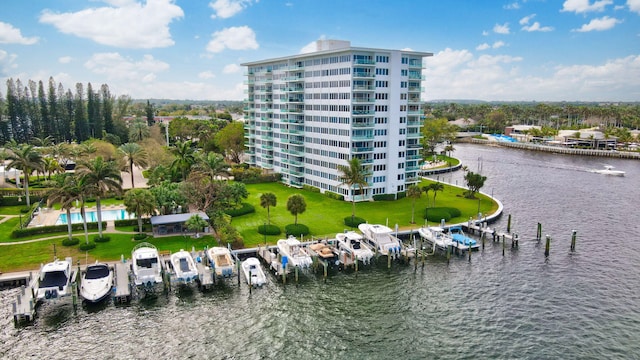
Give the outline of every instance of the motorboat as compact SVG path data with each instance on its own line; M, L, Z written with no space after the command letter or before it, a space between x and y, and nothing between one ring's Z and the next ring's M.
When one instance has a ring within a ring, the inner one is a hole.
M453 246L458 248L458 249L463 251L468 249L475 250L479 249L479 244L473 239L465 235L463 231L461 226L453 226L448 229L449 234L453 240Z
M114 282L114 271L110 266L104 263L97 263L90 265L82 272L80 288L80 296L87 302L92 303L96 303L106 299L111 292Z
M312 259L309 253L302 246L299 240L292 236L290 236L286 239L281 239L277 241L277 247L282 259L282 265L288 267L308 268L312 263Z
M402 248L400 240L396 237L392 235L393 230L385 225L363 223L358 226L359 230L363 233L364 237L376 250L379 253L386 256L399 257Z
M241 265L243 273L248 284L255 287L259 287L266 284L266 277L261 267L260 262L256 257L250 257L243 261Z
M337 259L337 252L335 251L335 247L329 244L325 240L312 244L308 246L309 251L316 255L320 259L325 261L332 262Z
M170 255L169 262L174 279L176 281L183 284L188 284L196 281L199 277L198 270L195 262L191 254L185 250L181 249L181 250Z
M368 245L366 244L362 235L354 231L347 231L345 232L336 234L337 246L340 251L344 252L355 260L356 259L366 264L370 262L374 255L374 253Z
M37 302L58 299L69 296L73 294L73 284L75 283L77 274L72 268L72 258L67 258L64 260L57 259L52 262L42 265L38 276L32 284L33 292Z
M207 250L207 256L210 263L214 268L216 276L226 278L233 276L235 272L235 262L231 255L231 253L229 249L225 247L212 247Z
M148 291L154 291L158 284L163 284L163 268L159 253L156 247L149 243L144 242L135 246L132 252L132 260L131 269L133 274L133 278L135 286L140 289L144 289Z
M625 172L620 170L614 170L613 171L614 167L610 165L605 165L604 168L605 169L593 170L593 172L605 175L615 176L619 176L620 177L625 176Z
M422 227L418 229L418 232L422 239L423 239L434 247L434 251L436 249L443 251L445 251L455 243L451 235L445 232L443 228L438 226L434 226L432 227Z

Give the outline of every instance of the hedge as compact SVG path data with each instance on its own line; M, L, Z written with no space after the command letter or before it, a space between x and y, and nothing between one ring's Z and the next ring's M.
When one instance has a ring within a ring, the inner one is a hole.
M68 239L70 238L66 238L62 240L62 245L65 246L74 246L78 244L79 244L80 240L78 238L74 238Z
M303 184L303 189L308 191L316 193L320 193L322 191L319 188L305 184Z
M11 238L20 238L29 236L34 235L54 233L67 232L68 228L66 224L57 225L37 227L18 229L14 230L11 234ZM84 230L82 223L78 223L76 224L72 224L72 231ZM87 230L93 230L98 228L98 222L87 223ZM103 228L106 228L106 222L102 221Z
M307 235L310 233L309 229L306 225L302 224L290 224L285 227L286 233L287 236L291 235L292 236L302 236Z
M258 233L262 235L278 235L281 233L281 229L276 225L262 225L258 226Z
M450 207L435 207L431 208L426 208L425 219L434 222L439 222L443 219L448 222L452 218L461 216L461 213L459 209Z
M240 207L225 210L224 212L228 215L233 216L231 217L236 217L255 212L255 207L252 205L248 203L242 203Z
M362 218L358 217L353 217L349 216L344 218L344 223L346 226L354 228L363 223L366 223L366 220Z
M147 234L143 233L138 233L133 236L134 241L135 240L138 241L146 239L148 236Z
M324 195L329 198L341 201L344 201L344 196L339 194L328 191L325 191Z
M396 200L396 195L394 194L381 194L377 195L374 195L373 198L374 201L391 201Z
M95 235L97 236L94 236L93 241L96 243L105 243L110 241L110 236L103 235L101 238L99 235Z
M96 246L97 245L93 242L91 241L87 243L85 242L84 242L79 245L79 250L84 251L86 251L94 249Z
M136 230L137 232L138 220L136 219L124 219L122 220L115 220L114 223L116 227L136 226ZM150 224L150 218L142 218L142 221L143 225L148 224Z

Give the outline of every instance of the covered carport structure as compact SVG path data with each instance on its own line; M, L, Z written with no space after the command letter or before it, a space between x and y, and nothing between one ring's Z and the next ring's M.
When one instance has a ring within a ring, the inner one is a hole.
M199 215L200 217L208 222L209 218L205 212L192 212L190 213L186 213L165 215L153 216L150 219L152 230L154 235L160 235L181 234L188 229L184 224L188 219L194 215ZM209 228L205 227L203 231L205 233L209 233Z

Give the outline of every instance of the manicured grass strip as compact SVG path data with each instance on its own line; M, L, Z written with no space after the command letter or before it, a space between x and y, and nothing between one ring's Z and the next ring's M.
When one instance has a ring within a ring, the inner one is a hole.
M11 239L11 233L18 225L19 227L20 219L21 218L17 217L16 218L12 218L8 219L0 224L0 243L6 242L10 242L15 241L15 239Z

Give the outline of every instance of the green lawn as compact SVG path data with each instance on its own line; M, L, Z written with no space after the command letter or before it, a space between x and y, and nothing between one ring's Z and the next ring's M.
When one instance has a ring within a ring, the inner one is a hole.
M279 183L247 184L249 195L248 202L255 206L257 212L233 218L232 223L238 230L244 238L245 246L250 247L264 242L265 238L257 232L257 227L267 222L267 214L266 209L260 207L260 194L267 192L273 192L277 198L277 206L270 209L271 223L277 225L283 232L286 225L294 223L294 216L289 213L286 208L287 199L291 194L298 193L304 195L307 205L307 210L302 214L298 214L298 222L308 226L313 237L332 237L337 233L345 230L344 217L351 216L352 206L350 202L333 200L321 194L301 189L289 188ZM427 203L426 195L415 201L415 218L416 224L411 224L412 199L406 198L395 201L381 201L356 203L356 216L363 218L370 223L387 224L393 228L397 224L402 229L417 228L424 223L424 214ZM437 207L445 206L458 208L462 213L461 217L452 219L451 223L465 222L472 216L478 215L478 200L462 198L463 189L445 185L445 189L436 196L436 203ZM497 205L488 198L481 195L477 195L480 199L480 212L485 213L491 213L497 210ZM285 235L278 236L268 236L267 241L272 243ZM428 195L433 202L433 191ZM429 183L425 181L421 186Z

